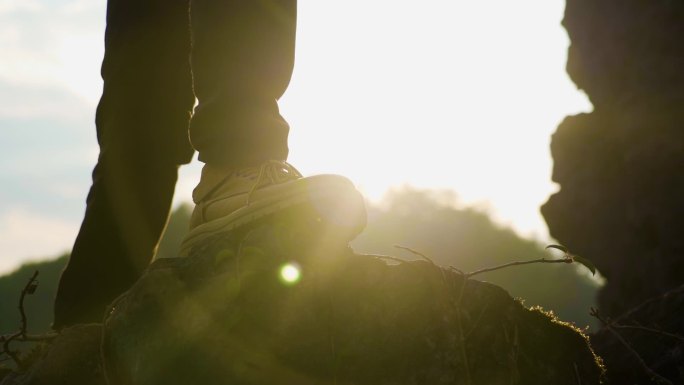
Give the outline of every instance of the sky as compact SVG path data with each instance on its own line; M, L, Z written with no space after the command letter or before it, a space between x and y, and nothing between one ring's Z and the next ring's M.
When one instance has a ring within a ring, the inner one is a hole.
M550 137L565 116L591 110L591 104L564 73L568 38L560 23L564 8L563 0L420 0L299 0L296 64L290 88L280 102L281 112L291 125L289 161L305 174L340 173L352 179L371 202L378 202L388 189L404 185L456 191L461 205L475 205L491 213L497 222L515 229L519 234L545 241L550 239L538 207L558 188L551 180ZM55 256L71 247L82 218L92 169L98 153L93 120L101 88L99 69L103 53L105 0L0 0L0 273L11 270L23 262ZM198 180L201 164L196 161L182 168L175 198L176 204L188 200Z

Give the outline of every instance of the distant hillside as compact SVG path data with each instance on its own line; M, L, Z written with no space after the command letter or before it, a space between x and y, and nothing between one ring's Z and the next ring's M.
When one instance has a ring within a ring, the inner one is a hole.
M494 224L487 214L471 208L457 208L440 194L435 192L406 189L390 193L382 207L369 206L369 221L366 231L351 245L358 253L388 254L415 260L413 255L395 248L395 244L410 247L429 255L436 263L447 266L451 265L464 270L472 270L518 260L548 257L539 243L521 238L510 229ZM533 265L513 268L482 275L476 279L494 282L507 290L515 297L522 297L528 306L539 305L552 310L562 319L575 322L580 326L592 325L592 320L588 315L589 306L593 307L597 284L583 273L578 275L576 267L565 265ZM35 269L40 271L38 292L25 300L30 332L48 331L52 316L52 303L59 275L65 264L67 256L62 256L56 260L26 265L9 275L0 278L0 332L5 333L16 330L19 324L17 305L20 291ZM157 257L175 257L182 238L187 230L191 209L191 205L181 205L173 213L158 252Z
M35 270L39 270L38 283L38 288L34 294L26 297L24 302L28 323L28 328L31 333L43 332L49 330L52 321L53 301L59 277L67 261L68 255L63 255L56 259L44 262L32 263L24 265L14 272L8 275L0 277L0 333L4 334L17 331L20 324L20 315L18 309L19 296L23 288Z
M386 197L383 208L369 207L369 226L352 245L357 252L388 254L413 259L418 257L397 248L393 245L406 246L426 254L438 264L446 266L453 266L465 271L471 271L515 261L551 257L542 244L520 237L511 229L495 224L487 214L472 208L455 208L448 195L432 191L406 189L392 192ZM522 298L527 306L541 305L548 310L553 310L561 319L574 322L579 326L596 325L588 313L590 307L594 306L598 284L587 275L587 270L576 265L536 264L511 268L477 276L477 280L489 281L506 289L512 296Z

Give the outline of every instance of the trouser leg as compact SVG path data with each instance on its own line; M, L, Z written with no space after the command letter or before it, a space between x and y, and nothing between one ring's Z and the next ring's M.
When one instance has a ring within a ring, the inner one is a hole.
M107 29L105 35L105 55L102 66L103 94L97 109L96 123L100 153L93 175L93 183L88 196L85 217L73 248L69 262L61 277L55 302L54 328L59 329L76 323L100 322L107 305L136 281L152 258L168 217L179 164L186 163L191 159L193 151L189 144L187 130L194 99L189 61L190 46L188 0L109 0L107 7Z
M193 145L199 152L199 159L205 163L235 167L252 166L271 159L285 160L288 154L287 139L289 126L279 113L277 101L284 93L291 78L294 62L296 19L296 0L192 0L191 15L192 37L192 63L194 79L194 90L199 102L190 126L190 135Z

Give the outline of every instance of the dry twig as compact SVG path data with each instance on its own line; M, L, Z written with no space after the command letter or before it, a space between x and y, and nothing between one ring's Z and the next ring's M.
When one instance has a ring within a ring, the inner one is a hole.
M600 321L603 326L632 354L645 372L654 380L661 384L673 385L673 383L652 370L646 363L636 350L635 351L616 329L610 319L607 319L601 316L598 309L592 307L590 311L590 315Z
M51 340L58 335L55 333L50 333L35 335L27 334L27 319L24 307L24 301L26 296L34 293L37 287L37 279L39 272L35 271L22 290L19 300L18 307L20 313L21 319L20 329L17 332L7 335L0 336L0 343L2 343L2 353L7 354L15 363L20 368L22 365L21 359L16 351L11 350L10 345L13 341L30 342L35 342Z
M367 256L379 259L382 259L394 261L400 263L404 263L409 261L407 261L393 256L378 254L364 254Z
M426 260L432 264L436 266L436 265L433 260L424 254L411 248L399 245L394 245L394 247L408 251Z
M16 364L19 368L21 365L21 361L17 353L10 349L10 343L17 338L26 336L27 322L24 306L24 300L26 295L35 293L36 286L35 282L39 272L36 270L22 290L19 301L18 307L21 317L21 321L20 330L6 337L3 337L3 352L7 354Z
M613 322L612 327L616 329L637 330L659 335L669 338L677 340L684 343L684 337L680 336L680 335L660 330L639 325L626 325L620 324Z
M466 273L467 278L480 274L494 271L514 266L524 265L538 263L571 263L573 262L572 258L566 257L560 259L550 259L542 258L533 260L523 261L518 261L512 262L489 268L485 268L481 269L471 272Z

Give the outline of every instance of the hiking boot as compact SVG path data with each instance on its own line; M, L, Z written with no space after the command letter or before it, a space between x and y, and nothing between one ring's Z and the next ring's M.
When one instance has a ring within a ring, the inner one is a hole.
M366 213L363 197L349 180L343 176L326 174L304 178L293 166L286 161L266 161L262 166L239 169L230 171L209 165L204 166L199 184L193 192L193 199L196 204L190 222L190 231L181 244L180 256L188 256L194 246L199 245L214 235L233 231L268 216L299 205L308 205L317 215L314 219L339 230L350 240L362 231L366 223Z

